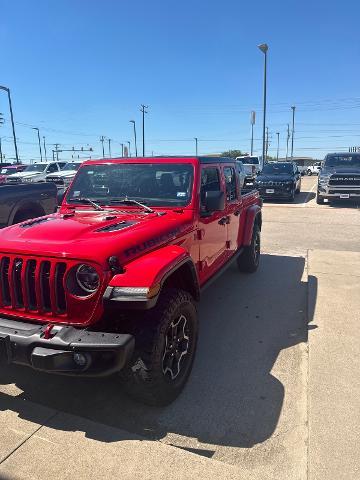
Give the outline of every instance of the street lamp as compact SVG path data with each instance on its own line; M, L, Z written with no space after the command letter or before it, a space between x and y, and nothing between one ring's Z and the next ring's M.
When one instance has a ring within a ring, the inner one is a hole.
M40 137L39 128L35 127L32 127L32 129L37 131L38 142L40 154L41 163L43 160L42 153L41 142Z
M294 134L295 116L295 111L296 107L294 106L291 107L292 111L292 130L291 147L291 161L293 160L293 156L294 140Z
M267 83L267 59L268 45L266 43L258 45L258 47L264 54L264 75L263 96L263 147L262 149L263 163L266 163L265 141L266 116L266 105Z
M131 157L131 142L129 141L125 142L128 144L128 156Z
M45 161L47 161L47 154L46 145L45 136L41 137L43 138L43 143L44 151Z
M135 120L130 120L129 122L133 124L134 136L135 151L135 155L137 158L138 154L137 147L136 128L136 124Z
M277 138L277 162L279 159L279 137L280 133L278 132L276 132Z
M141 106L140 110L142 113L142 156L145 157L145 114L147 114L149 112L145 109L149 107L141 103Z
M18 165L19 161L18 152L16 138L14 122L13 116L12 105L11 100L10 89L4 86L0 86L0 90L3 90L7 92L8 96L9 105L11 120L13 136L15 152L16 162Z
M198 138L196 137L194 137L195 143L195 151L197 157L198 155Z

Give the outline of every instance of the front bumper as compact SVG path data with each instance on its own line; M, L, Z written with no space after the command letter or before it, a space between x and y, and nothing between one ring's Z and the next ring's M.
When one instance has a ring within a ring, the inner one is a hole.
M360 199L360 188L358 187L342 185L337 186L329 185L322 185L318 184L318 191L321 196L325 198L342 199Z
M259 195L262 199L266 200L271 199L288 199L292 198L292 193L291 189L286 189L286 187L261 187L255 186L255 188L259 191ZM273 190L273 193L267 193L266 190L270 190L268 189Z
M133 335L91 331L64 325L42 325L0 318L0 367L11 363L29 366L37 370L68 375L91 376L104 376L120 371L132 356L135 341Z

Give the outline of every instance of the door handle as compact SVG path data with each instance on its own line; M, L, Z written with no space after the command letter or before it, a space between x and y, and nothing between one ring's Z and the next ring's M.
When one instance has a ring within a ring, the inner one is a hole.
M219 225L225 225L227 222L227 217L222 217L218 222Z
M240 210L236 210L234 213L235 216L239 216L241 212Z

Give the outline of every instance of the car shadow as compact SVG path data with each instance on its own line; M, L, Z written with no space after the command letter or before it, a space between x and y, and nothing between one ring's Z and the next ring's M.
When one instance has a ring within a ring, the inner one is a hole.
M164 408L147 407L134 401L123 394L121 384L116 377L97 379L85 379L50 375L33 371L24 367L14 366L0 369L0 384L15 384L21 391L17 397L0 392L0 410L13 409L20 417L32 420L26 405L28 401L124 430L131 435L137 434L155 440L174 435L196 440L194 444L181 447L199 454L211 457L215 450L208 444L248 448L265 441L274 433L282 410L285 392L283 384L271 372L281 351L307 341L308 335L308 324L312 319L316 301L316 278L312 276L312 294L309 310L307 283L303 278L306 260L301 257L262 255L260 268L257 273L250 275L240 274L234 265L203 293L200 309L200 334L198 350L193 370L186 388L174 403ZM59 415L52 420L51 427L62 430L78 430L80 425L62 421ZM96 429L83 428L87 436L104 442L115 441L117 437L99 434ZM208 445L201 449L199 442ZM124 439L123 432L118 439Z
M277 204L287 204L291 205L308 203L316 197L316 193L314 192L301 191L299 194L295 195L295 198L293 202L289 200L285 199L264 199L264 203Z
M348 200L333 200L330 202L326 202L324 205L334 208L344 208L359 209L360 207L360 201Z

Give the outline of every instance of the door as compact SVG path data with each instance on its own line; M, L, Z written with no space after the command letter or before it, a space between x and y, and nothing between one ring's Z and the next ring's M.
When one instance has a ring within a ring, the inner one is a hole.
M198 231L200 259L200 265L199 272L200 282L203 283L212 276L226 259L227 254L226 250L227 232L226 218L225 211L221 211L208 213L205 207L205 197L207 191L224 191L224 186L221 177L219 168L216 166L203 166L201 172L200 199L200 214Z
M242 203L240 198L237 179L235 170L233 166L224 166L222 170L225 184L226 200L226 205L225 212L227 220L227 252L228 256L232 256L237 249L239 240L238 238L241 213L242 210L241 205Z

